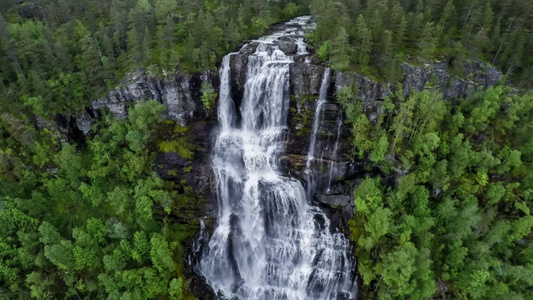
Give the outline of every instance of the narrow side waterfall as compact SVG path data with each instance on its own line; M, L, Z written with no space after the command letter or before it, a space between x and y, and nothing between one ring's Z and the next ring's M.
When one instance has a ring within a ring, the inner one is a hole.
M213 146L212 165L216 177L218 210L216 227L203 252L197 267L221 299L289 299L356 299L357 291L355 265L350 244L343 234L329 232L329 221L320 208L313 206L300 180L282 175L280 161L287 129L290 95L289 86L290 66L294 57L284 54L274 42L278 38L300 32L302 27L309 21L309 17L302 17L289 22L285 30L261 38L254 54L248 56L246 81L242 103L238 108L232 100L230 62L231 54L225 57L220 71L221 87L218 109L220 129ZM237 109L240 109L241 120L237 120ZM303 53L304 45L298 45Z
M330 163L329 172L329 176L327 185L326 189L326 193L330 193L331 184L333 179L334 173L336 169L335 163L336 163L339 145L339 141L342 133L342 124L343 120L342 117L342 113L338 113L337 123L336 140L333 149L333 154Z
M235 117L232 113L235 108L231 93L231 79L230 81L231 73L230 62L231 56L236 53L230 53L224 57L221 68L219 73L221 82L221 85L219 91L219 97L221 100L218 105L218 122L222 128L228 128L234 125Z
M331 70L328 68L326 68L323 76L319 94L319 99L317 103L313 122L312 131L310 138L310 144L306 161L306 169L305 171L307 179L307 191L308 197L312 197L312 194L316 185L315 176L315 172L312 165L315 159L316 145L318 132L320 124L322 120L323 112L322 107L327 101L327 92L330 82L330 76Z

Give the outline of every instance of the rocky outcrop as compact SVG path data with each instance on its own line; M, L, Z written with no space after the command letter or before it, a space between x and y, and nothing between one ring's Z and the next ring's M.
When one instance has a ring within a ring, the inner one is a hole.
M297 97L312 95L318 95L319 93L322 77L324 73L325 67L317 62L316 61L306 60L306 56L299 56L295 58L295 62L290 67L290 82L291 94Z
M502 76L501 72L492 66L481 62L471 62L464 65L465 74L465 78L459 78L451 75L449 66L447 62L436 62L432 64L426 64L420 67L416 67L408 64L402 64L401 66L405 74L403 81L403 88L405 96L413 89L420 91L424 89L438 89L443 95L444 99L460 98L468 95L476 91L495 85L500 81Z
M292 40L289 39L288 41L287 39L281 40L282 39L273 41L274 44L278 46L280 50L289 55L293 55L297 53L297 47L296 43Z
M139 69L126 76L116 88L108 92L107 96L93 101L90 107L84 113L72 118L74 127L85 134L89 133L93 120L99 116L102 109L107 110L119 119L127 116L127 109L138 101L155 100L163 104L166 108L166 119L174 121L181 128L186 131L179 137L189 145L194 145L189 150L193 152L193 158L182 157L177 151L162 151L156 154L155 165L155 170L159 177L169 181L173 181L178 185L192 188L192 192L181 189L179 193L188 193L199 196L209 203L213 203L214 195L214 180L210 164L209 154L210 148L210 133L216 121L215 112L206 110L201 100L203 84L207 84L216 91L219 85L219 78L217 73L208 71L200 74L189 75L176 72L164 77L152 77L144 69ZM203 217L210 211L212 206L206 204L200 202L187 204L190 209L184 214L188 220ZM161 136L162 141L173 142L174 136ZM176 145L180 148L184 145Z
M173 134L158 133L156 139L160 142L176 143L174 149L156 152L154 169L160 178L169 181L173 181L179 195L185 195L180 202L175 204L176 212L175 216L185 222L197 221L212 211L214 200L214 179L210 165L210 158L211 132L216 123L216 112L205 110L201 98L203 84L209 84L214 91L218 90L219 78L215 72L205 72L201 74L189 75L176 72L171 75L160 78L151 77L146 71L139 69L125 77L119 86L108 92L107 96L93 101L83 112L76 115L56 115L51 121L36 115L32 121L37 128L49 130L56 134L61 141L84 145L86 136L97 134L92 131L94 122L102 117L102 110L108 111L118 118L126 118L128 108L140 101L155 100L163 104L168 109L164 118L175 122L165 122L163 126L170 126L167 131ZM180 156L179 147L187 147L187 157Z
M439 90L443 95L443 99L462 98L476 91L498 84L502 77L501 72L491 65L479 62L472 62L465 65L466 74L465 78L460 78L452 75L447 62L436 62L420 66L416 66L405 63L401 65L404 75L404 79L400 82L405 96L407 96L411 90L421 91L425 89L430 89ZM380 83L354 72L337 72L335 78L335 83L336 93L345 86L357 86L359 91L357 96L366 102L381 100L388 96L397 89L397 85L388 83Z
M437 90L442 93L444 100L465 97L477 91L496 85L501 80L502 76L501 72L491 65L480 62L472 62L468 63L463 66L466 75L463 79L451 74L451 70L447 62L438 61L431 64L426 64L419 66L403 63L401 67L404 73L404 77L400 83L403 90L403 95L407 96L412 90L421 91L426 89ZM335 95L343 88L349 86L354 86L358 87L358 92L357 97L364 101L364 109L370 121L374 121L381 112L381 101L397 90L397 84L381 83L373 80L366 76L361 75L355 72L337 72L335 78Z
M162 78L151 77L146 71L140 69L129 74L123 79L118 87L108 93L106 97L92 101L92 109L97 111L101 108L106 108L118 118L126 117L128 105L143 100L155 100L166 106L167 110L167 119L176 121L180 126L186 126L196 120L203 120L207 119L206 112L200 100L202 83L207 83L213 88L218 87L218 75L214 72L205 72L201 74L192 75L182 74L177 72Z

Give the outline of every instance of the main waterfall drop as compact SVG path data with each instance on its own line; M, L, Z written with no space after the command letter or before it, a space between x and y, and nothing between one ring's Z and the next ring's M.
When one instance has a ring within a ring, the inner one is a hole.
M290 96L289 92L289 68L294 58L285 54L273 42L281 37L299 36L297 55L306 54L302 28L309 20L307 16L290 21L284 30L260 39L254 54L248 56L246 81L242 102L238 108L232 99L230 54L224 58L220 72L221 83L218 111L220 130L213 145L212 166L216 177L218 206L217 225L208 243L204 248L201 259L197 267L221 299L355 299L357 292L355 265L350 244L343 234L329 232L329 221L319 208L313 205L301 182L296 179L282 175L280 161L287 129ZM240 121L236 110L240 108Z

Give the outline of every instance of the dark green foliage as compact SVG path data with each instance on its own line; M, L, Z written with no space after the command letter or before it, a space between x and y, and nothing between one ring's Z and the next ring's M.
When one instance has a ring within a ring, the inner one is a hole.
M415 93L404 100L401 91L383 102L384 114L374 123L369 122L349 88L342 89L338 99L344 107L349 121L353 123L354 144L361 158L368 154L370 167L378 167L388 173L392 166L401 171L393 185L383 185L378 178L366 178L354 192L357 211L350 222L351 238L357 245L358 268L364 283L362 289L364 299L421 299L434 298L485 299L528 299L533 297L533 258L532 247L533 209L532 184L533 156L530 151L533 121L533 94L515 95L509 88L495 87L463 99L444 102L441 95L427 91Z
M400 62L421 63L430 60L438 59L455 62L454 67L461 68L461 63L471 59L486 61L496 65L517 85L528 87L533 79L533 22L531 16L533 9L533 1L447 0L424 1L416 0L378 0L370 1L348 0L311 0L311 12L317 16L317 30L312 34L311 41L315 49L323 49L324 45L329 45L331 52L337 51L334 42L338 37L340 28L347 28L350 53L343 58L350 61L350 66L359 72L374 74L373 68L377 68L382 79L393 82L398 79L398 66ZM331 59L331 66L338 69L346 69L345 64L337 65L330 57L319 55L322 60ZM341 53L344 47L341 43Z
M80 112L88 100L100 97L128 72L143 66L154 75L161 75L177 70L184 72L196 72L215 68L220 58L237 47L239 41L263 34L271 24L302 14L306 7L298 1L228 1L131 0L93 1L40 0L33 5L33 1L12 1L0 7L0 103L3 111L16 112L22 111L51 116L58 112L69 113ZM31 19L22 13L22 6L34 5L37 15Z
M271 24L302 14L306 7L300 1L122 0L41 0L37 1L0 1L0 160L0 299L38 299L189 299L188 282L183 278L184 252L182 243L188 242L197 228L189 223L191 206L202 205L200 197L184 183L163 182L152 172L154 153L159 150L178 152L182 157L192 160L196 146L190 143L188 129L177 126L169 141L160 135L169 126L161 120L165 107L152 101L139 104L129 111L127 120L113 120L109 117L93 126L94 135L81 145L68 144L65 137L49 122L46 130L36 131L36 119L46 122L59 113L69 116L79 114L89 102L115 87L124 74L143 66L153 76L162 76L174 71L191 73L215 69L221 57L234 49L242 40L263 34ZM201 93L206 110L211 112L217 95L211 86L204 86ZM186 166L182 172L191 172L192 166Z
M187 206L199 204L192 189L181 183L176 191L152 172L154 151L177 151L181 157L193 160L195 146L189 143L190 128L176 126L166 141L156 138L167 125L160 122L164 107L151 101L130 109L128 121L106 118L94 126L95 137L88 137L85 144L69 145L57 131L35 129L35 114L49 118L59 112L71 116L83 110L87 100L97 98L116 85L125 74L141 66L156 76L173 71L196 72L215 68L221 56L234 49L242 40L263 34L271 24L304 13L308 1L318 26L309 38L319 57L338 70L353 69L393 82L401 78L400 62L419 64L435 59L448 60L453 75L464 76L466 63L474 58L495 64L515 83L527 87L533 82L533 1L443 0L433 1L405 0L219 1L205 0L50 0L28 1L1 0L0 7L0 299L191 299L183 272L184 244L197 228L187 223ZM357 255L364 299L533 299L532 203L533 199L533 95L519 95L499 86L466 98L444 102L440 94L428 91L403 97L403 90L382 101L382 113L374 123L364 114L362 101L356 99L358 87L342 88L338 96L353 132L354 155L367 159L367 168L399 173L394 183L366 177L354 193L357 211L349 224ZM202 86L202 99L207 112L212 110L216 93L211 86ZM311 116L301 115L295 120L305 123ZM309 128L303 128L297 134L308 134ZM42 9L27 10L34 3ZM191 165L179 171L191 172Z

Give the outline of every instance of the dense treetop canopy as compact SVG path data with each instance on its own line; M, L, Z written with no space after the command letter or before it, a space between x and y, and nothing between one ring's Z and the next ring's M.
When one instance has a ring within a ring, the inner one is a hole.
M38 114L53 114L57 112L73 112L82 109L87 100L95 98L114 86L126 73L143 66L154 76L163 75L173 71L193 72L216 68L218 62L223 55L235 49L244 39L263 34L271 24L297 15L304 11L303 6L294 3L239 0L225 1L203 0L97 0L93 1L79 0L30 0L4 2L0 10L0 104L4 110L30 110Z
M318 28L307 37L317 56L336 71L353 70L379 81L398 82L403 76L400 63L420 64L436 60L446 61L455 76L465 76L464 63L474 59L498 66L513 89L502 85L459 99L444 100L437 91L403 93L401 89L379 103L383 112L372 122L365 114L363 101L357 98L357 86L344 87L337 97L344 110L346 127L352 129L352 159L365 161L367 169L380 169L380 176L364 178L353 193L357 210L350 223L350 236L355 245L363 299L533 299L533 94L526 89L533 83L533 0L324 0L276 1L254 0L0 0L0 299L192 299L184 269L185 247L198 228L178 212L177 203L196 203L198 197L188 185L162 181L153 173L154 153L161 148L162 135L177 137L189 129L162 120L165 108L152 100L130 107L128 120L116 120L106 114L92 127L95 134L76 144L54 129L36 130L36 120L48 121L59 113L72 116L82 111L91 99L95 99L116 86L126 73L142 67L152 76L165 76L174 71L191 73L216 69L221 57L247 39L265 33L272 24L302 14L315 14ZM202 99L209 110L216 95L212 89ZM193 146L183 142L178 151L191 154Z
M320 57L331 62L332 67L339 69L357 68L375 76L390 81L402 79L398 64L405 61L413 63L435 59L446 60L460 72L461 65L467 60L480 60L497 65L515 85L527 87L533 82L533 1L500 0L366 0L311 0L311 11L318 18L318 26L312 37Z

